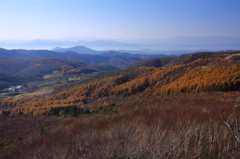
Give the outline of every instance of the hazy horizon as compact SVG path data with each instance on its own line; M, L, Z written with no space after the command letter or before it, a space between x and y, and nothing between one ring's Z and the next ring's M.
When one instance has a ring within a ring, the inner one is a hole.
M40 50L44 49L50 50L57 47L68 48L78 46L84 46L94 50L102 51L103 50L133 50L138 51L144 49L149 49L158 51L179 50L207 50L211 51L230 50L240 50L240 38L236 38L225 36L176 36L178 37L159 39L138 39L134 40L126 39L114 39L92 38L82 38L72 37L56 39L46 39L24 40L0 40L0 48L9 49L40 49Z

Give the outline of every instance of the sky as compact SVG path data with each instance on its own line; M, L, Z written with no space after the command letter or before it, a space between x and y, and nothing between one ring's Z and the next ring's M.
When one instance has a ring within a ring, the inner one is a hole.
M236 37L240 38L240 0L0 0L0 40L14 39L23 40L46 39L56 39L68 37L75 37L79 38L94 37L108 39L160 39L181 36L223 36Z

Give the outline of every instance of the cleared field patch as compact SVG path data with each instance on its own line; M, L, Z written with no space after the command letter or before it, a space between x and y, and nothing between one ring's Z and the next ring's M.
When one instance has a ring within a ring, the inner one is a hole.
M53 71L52 73L53 75L57 75L61 74L61 71Z
M28 96L41 96L51 93L53 89L53 87L44 87L37 89L33 91L25 91L17 93L1 93L0 96L0 101L2 101L8 97L12 97L14 99L20 98Z
M51 93L51 91L54 89L51 87L44 87L40 88L32 92L27 92L16 96L13 98L19 98L27 96L41 96L46 94Z
M82 77L71 77L67 79L70 81L82 80L84 78Z
M52 74L44 75L43 79L44 78L45 79L49 79L62 77L61 71L53 71Z
M20 94L22 93L19 93L15 92L17 93L13 92L11 93L1 93L0 96L0 101L1 101L8 97L14 97L19 95Z

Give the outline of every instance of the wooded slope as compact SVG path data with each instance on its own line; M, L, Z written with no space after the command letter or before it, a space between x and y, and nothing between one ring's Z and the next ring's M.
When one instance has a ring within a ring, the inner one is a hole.
M165 67L183 64L189 63L194 61L195 60L203 58L215 57L219 57L233 60L234 61L240 61L240 51L223 51L221 52L202 52L187 54L179 56L171 57L154 58L148 59L138 62L137 62L126 67L126 69L133 69L139 67L145 66L159 67Z
M45 59L47 58L43 59L1 59L0 62L0 75L1 77L12 76L32 77L41 77L44 75L48 74L52 74L53 71L63 71L68 66L69 70L74 69L91 69L94 71L98 71L98 69L96 69L82 62L78 61L74 61L63 59L55 58L51 58Z
M29 97L12 100L11 98L7 98L2 103L4 106L15 107L14 110L25 113L30 112L36 112L39 114L46 112L51 107L66 106L75 105L84 108L84 105L96 101L102 102L107 98L122 98L134 94L138 96L164 95L168 95L180 93L189 93L207 91L205 92L214 91L229 91L240 90L240 67L239 63L219 58L210 58L206 59L199 59L187 64L161 68L147 67L141 67L137 69L128 71L120 75L109 78L92 83L80 86L68 91L61 92L51 96L40 98Z

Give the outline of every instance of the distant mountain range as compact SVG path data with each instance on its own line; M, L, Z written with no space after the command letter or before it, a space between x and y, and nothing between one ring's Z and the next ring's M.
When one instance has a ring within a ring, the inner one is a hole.
M60 52L66 52L71 51L69 52L74 52L82 54L99 54L106 55L106 52L109 56L110 55L109 52L116 54L122 53L133 54L142 54L142 56L151 54L152 55L161 55L165 56L165 54L174 54L178 55L179 54L183 54L190 53L198 51L198 52L202 51L206 51L204 50L180 50L162 51L157 51L149 49L135 50L137 51L129 50L112 50L98 51L82 46L73 46L75 47L65 48L57 47L52 49L51 51ZM131 56L136 56L134 55L133 55Z
M204 49L192 50L176 50L160 51L148 49L142 49L140 50L117 50L115 51L118 52L124 53L137 54L142 54L147 55L145 54L156 55L161 55L159 54L165 55L169 55L171 56L191 53L196 52L209 51ZM69 51L78 53L83 54L100 54L105 52L114 51L116 50L109 50L99 51L98 51L91 49L88 48L83 46L73 46L75 47L65 48L57 47L52 49L52 51L59 52L65 52Z
M123 48L128 48L126 49L132 48L136 48L144 46L145 45L122 43L124 42L118 42L111 40L106 40L88 41L80 41L82 40L76 41L64 41L52 40L48 40L36 39L38 40L29 41L25 42L27 41L20 42L22 41L16 42L10 42L0 41L0 47L4 48L15 49L23 48L26 49L49 49L59 47L67 47L82 46L91 47L97 49L113 49L118 48L116 49Z
M240 44L240 38L231 37L223 36L179 36L177 37L168 38L162 39L147 39L129 40L115 40L115 41L127 43L131 44L134 43L148 45L174 45L172 46L179 45L218 45L233 44L231 45Z
M99 54L103 52L104 51L96 51L83 46L76 46L69 48L65 48L57 47L53 49L52 50L52 51L59 52L67 52L69 51L78 53L83 54Z
M22 41L18 40L6 41L0 40L0 47L10 49L49 49L59 47L66 47L83 46L92 48L96 50L137 50L148 49L165 51L174 50L200 50L198 49L205 50L240 50L240 38L229 37L225 36L205 36L199 37L195 36L191 37L187 36L181 36L177 37L162 39L150 39L128 40L117 39L115 40L99 40L98 38L90 39L91 41L77 40L78 38L64 38L57 40L44 40L40 39L31 41Z
M86 53L84 50L88 51L88 53L92 52L93 53L99 52L92 50L85 47L75 47L73 48L79 51L82 49L83 50L82 54L70 51L66 52L58 52L46 50L11 50L1 49L0 47L0 59L22 58L27 59L48 58L60 58L77 61L80 61L90 65L94 65L102 63L108 63L118 68L121 68L133 63L146 59L151 58L161 57L165 57L168 55L159 54L161 55L150 55L134 54L124 53L113 51L106 52L99 54L84 54Z

